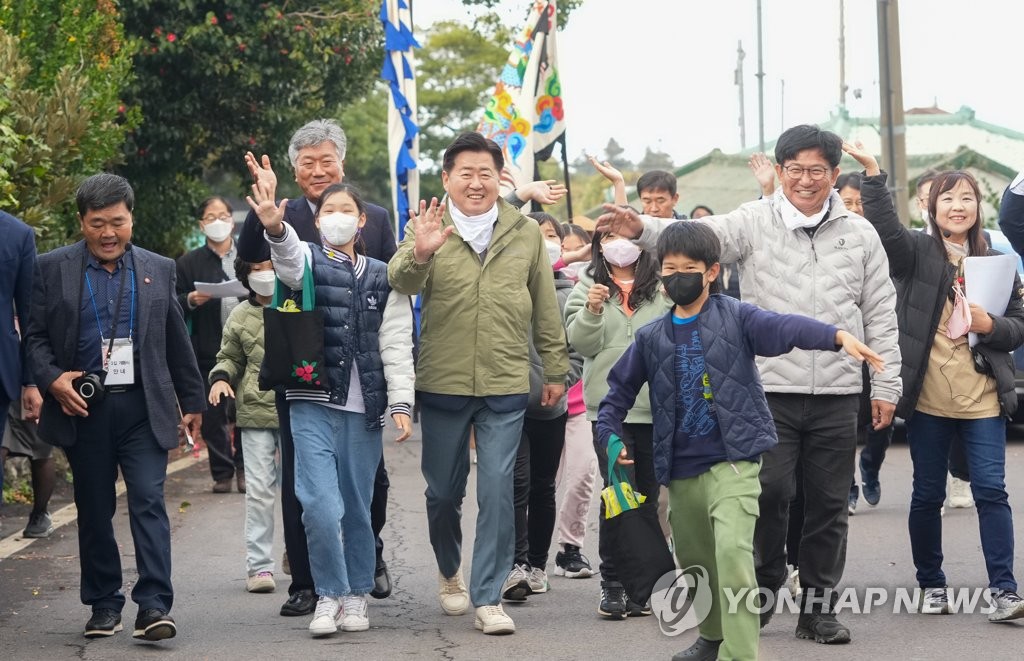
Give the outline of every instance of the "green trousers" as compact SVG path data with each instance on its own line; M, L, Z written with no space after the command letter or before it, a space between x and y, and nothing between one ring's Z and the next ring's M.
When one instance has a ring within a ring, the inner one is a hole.
M741 461L733 463L724 462L714 465L710 470L692 478L673 480L669 487L669 514L676 557L681 568L697 565L703 567L707 572L714 601L708 615L699 627L700 636L709 640L722 640L717 659L750 661L757 658L760 625L758 612L748 610L746 598L739 602L735 613L729 613L725 589L730 589L734 595L744 589L755 592L758 587L754 570L753 547L754 530L759 511L758 498L761 490L759 479L760 462Z

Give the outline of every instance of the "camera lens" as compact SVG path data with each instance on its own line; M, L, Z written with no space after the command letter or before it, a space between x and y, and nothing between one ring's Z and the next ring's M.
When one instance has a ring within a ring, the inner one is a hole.
M93 398L96 392L95 386L89 381L83 381L79 386L79 393L82 398L88 400Z

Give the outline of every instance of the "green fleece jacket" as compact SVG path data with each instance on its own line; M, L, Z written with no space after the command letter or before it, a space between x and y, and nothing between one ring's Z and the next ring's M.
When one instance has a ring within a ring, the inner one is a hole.
M217 356L217 363L210 373L209 378L211 384L219 380L225 380L230 383L236 394L237 424L240 428L263 428L276 429L279 425L275 403L274 391L261 391L258 386L258 375L264 356L264 338L263 307L244 301L233 309L223 329L221 346Z
M568 341L584 358L583 370L584 396L588 420L596 422L599 404L608 391L607 378L611 369L634 339L635 331L650 322L662 318L672 306L672 302L661 291L660 285L654 299L638 307L631 317L627 316L620 300L614 296L605 302L601 314L595 314L586 308L588 293L595 281L583 270L564 308ZM626 423L652 424L648 386L644 384L625 420Z
M528 393L530 361L529 341L531 327L535 346L542 362L545 384L563 384L569 369L565 337L553 282L553 273L539 225L503 200L498 200L499 214L484 260L455 231L426 264L416 264L413 254L415 236L412 222L406 225L404 238L387 268L391 286L401 294L421 294L421 333L416 379L417 390L431 393L480 397ZM454 224L448 211L441 222L446 226Z

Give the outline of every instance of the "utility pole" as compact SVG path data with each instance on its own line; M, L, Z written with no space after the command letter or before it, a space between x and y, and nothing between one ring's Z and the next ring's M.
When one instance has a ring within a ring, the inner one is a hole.
M845 68L845 4L844 0L839 0L839 100L840 108L845 108L846 104L846 94L848 87L846 83Z
M785 109L785 83L784 79L780 79L780 134L785 131L786 126L785 125L784 113Z
M738 41L737 56L737 65L734 74L734 84L738 86L739 116L738 122L740 133L741 149L746 149L745 114L744 84L743 75L743 61L745 54L742 48L742 41Z
M758 69L756 76L758 80L758 109L759 151L763 153L765 150L764 127L764 83L763 56L762 13L761 0L757 0L756 5L757 31Z
M882 139L882 165L889 173L888 188L894 198L896 210L905 223L909 221L909 200L907 182L905 131L903 105L900 42L898 16L898 0L877 0L877 9L880 79L880 131Z

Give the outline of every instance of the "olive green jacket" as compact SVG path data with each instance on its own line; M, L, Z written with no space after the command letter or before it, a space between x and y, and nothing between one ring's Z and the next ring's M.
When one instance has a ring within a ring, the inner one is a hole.
M389 282L396 291L408 295L421 294L421 327L419 357L417 363L417 390L432 393L481 397L528 393L530 361L529 340L531 327L547 384L563 384L569 369L564 329L553 283L553 273L538 224L503 200L498 200L499 214L484 261L455 231L426 264L416 264L413 254L415 239L412 221L405 226L405 236L388 267ZM454 224L447 211L441 223L446 227Z
M217 355L217 363L208 376L211 385L219 380L227 380L234 390L236 397L237 422L238 428L263 429L277 429L279 425L274 392L259 390L258 375L264 356L264 336L263 307L244 301L234 308L228 318L223 330L220 350Z

